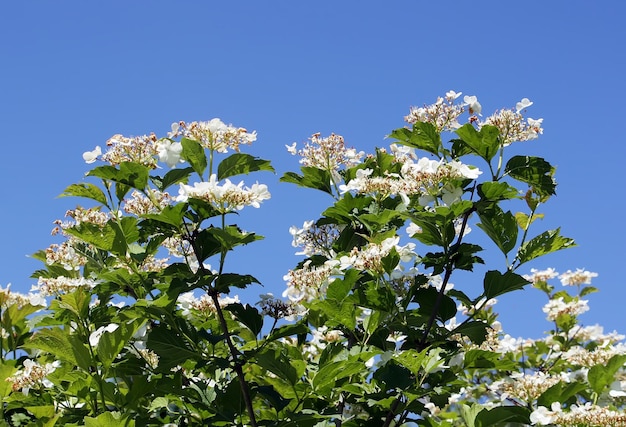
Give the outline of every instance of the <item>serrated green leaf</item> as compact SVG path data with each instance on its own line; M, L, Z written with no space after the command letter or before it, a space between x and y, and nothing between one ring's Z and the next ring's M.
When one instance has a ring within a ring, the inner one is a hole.
M313 378L312 386L315 391L321 394L324 394L328 393L335 383L339 380L366 370L365 364L360 361L355 361L343 360L341 361L329 363L321 367Z
M270 161L262 159L243 153L235 153L222 160L218 166L217 179L221 180L235 175L248 174L255 171L266 171L275 172L274 168L271 165Z
M239 303L233 303L228 305L223 309L232 313L236 319L252 332L256 336L261 332L263 325L263 318L257 309L247 304L245 306Z
M496 204L490 204L489 206L478 208L478 214L481 222L476 225L483 230L505 255L515 247L517 241L518 231L517 222L513 214L509 211L505 212Z
M523 277L509 270L502 274L498 271L492 270L485 274L483 286L484 286L484 292L485 298L490 299L509 292L522 289L525 286L531 283Z
M486 160L489 163L494 156L498 151L500 147L500 142L499 138L500 132L497 127L488 125L482 126L480 130L476 130L472 124L468 123L455 130L455 133L460 137L462 142L469 147L472 152Z
M484 182L478 186L478 193L481 198L485 200L492 201L506 200L510 199L519 198L520 196L517 189L505 182L489 181L491 182Z
M194 172L194 168L188 167L186 168L178 169L176 168L172 169L166 173L163 177L155 176L150 176L150 179L157 187L162 192L172 185L178 183L187 183L189 176Z
M542 393L537 400L537 405L549 408L553 402L566 403L569 399L587 388L586 384L579 382L575 382L567 383L560 381L549 388Z
M181 153L181 157L189 163L194 171L200 176L202 177L207 166L207 159L206 155L205 150L199 142L191 140L186 138L182 138L181 142L183 149Z
M293 183L303 187L317 189L332 195L332 186L331 188L332 177L328 171L312 167L301 167L302 175L299 175L293 172L286 172L280 179L281 182Z
M392 131L389 137L404 145L420 149L438 155L442 148L441 137L435 126L430 123L424 122L417 122L413 125L412 130L404 128L400 128Z
M254 277L250 275L242 275L234 273L221 273L217 278L215 282L216 290L221 293L227 293L229 288L229 287L233 286L239 288L245 288L253 283L260 284L260 282Z
M66 188L62 194L58 197L82 197L91 199L96 201L100 203L105 206L108 206L107 200L105 195L103 191L95 185L90 183L84 183L80 184L72 184Z
M590 368L587 377L588 381L595 393L599 394L615 380L615 374L626 364L626 355L616 355L611 357L607 363L595 365Z
M190 344L186 342L179 332L174 331L163 325L157 325L152 328L148 334L147 347L155 352L159 357L159 362L158 369L167 373L170 369L183 364L186 360L197 360L202 355L191 348Z
M507 163L504 172L513 178L526 183L533 187L536 193L542 196L551 196L555 194L556 183L553 177L554 173L554 169L548 162L541 158L529 156L513 156Z
M140 190L144 190L148 183L149 171L148 167L134 162L123 162L119 164L119 169L113 166L108 165L96 167L87 173L87 176L93 176L118 183Z
M401 365L408 369L412 373L417 376L423 368L424 363L427 355L427 350L419 351L412 349L408 349L394 355L394 359Z
M91 357L84 343L79 340L77 336L72 335L60 328L47 328L38 330L24 345L25 347L44 351L49 353L59 360L69 363L72 365L81 367L83 369L88 370L91 364Z
M485 340L487 335L490 328L488 324L484 322L480 321L471 321L462 324L451 331L451 335L456 334L460 334L468 337L474 344L478 345L482 344Z
M474 422L475 427L493 427L507 425L510 423L517 423L525 425L530 425L530 411L528 408L521 406L505 405L507 406L498 406L490 409L485 408L476 415Z
M541 256L564 249L576 246L573 239L564 237L560 235L560 228L544 232L541 234L524 243L520 248L516 257L520 265Z

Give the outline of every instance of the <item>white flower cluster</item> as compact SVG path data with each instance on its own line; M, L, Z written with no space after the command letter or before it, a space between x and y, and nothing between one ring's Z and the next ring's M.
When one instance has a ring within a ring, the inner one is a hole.
M14 375L7 378L6 381L12 383L12 390L15 391L21 390L24 395L28 395L30 389L43 387L50 388L55 385L46 377L51 373L55 371L61 364L59 360L52 363L47 363L42 366L36 361L27 358L23 363L23 368L17 371Z
M172 138L181 136L196 141L206 148L213 151L224 153L228 152L229 148L238 152L240 145L249 145L256 140L257 136L255 131L250 133L244 128L238 128L231 125L227 125L218 118L215 118L208 121L196 121L189 123L182 121L172 124L171 129L173 130L168 134L168 138Z
M462 92L448 91L444 98L438 97L436 103L419 107L411 107L408 115L404 118L407 123L412 124L419 122L424 122L433 124L438 132L450 131L457 129L461 126L457 119L466 111L466 107L470 108L472 114L480 114L481 107L475 96L465 96L463 104L455 104L455 100L461 96Z
M456 99L460 97L461 92L449 91L444 98L439 97L434 104L418 108L412 107L405 119L407 123L412 124L419 122L431 123L439 132L457 130L461 125L458 118L467 110L470 115L468 122L476 124L479 128L487 124L499 128L502 146L506 146L517 141L526 141L535 139L543 132L542 125L543 119L524 118L522 112L534 104L526 97L516 104L515 109L504 109L496 112L482 121L477 117L481 115L482 107L475 96L464 96L463 102L459 104L455 103Z
M204 294L199 298L196 297L193 292L189 292L180 294L177 300L177 305L180 310L182 310L182 316L189 317L196 313L206 316L211 316L216 313L216 307L210 295ZM220 308L222 308L230 304L238 303L240 302L239 298L236 294L234 297L218 297Z
M347 255L342 256L337 260L333 260L329 263L341 271L351 268L359 270L368 270L380 273L384 273L382 261L387 256L395 249L400 258L400 261L405 263L413 261L417 256L415 252L415 244L411 242L403 246L399 245L400 236L395 236L383 240L380 244L370 243L363 248L355 248ZM403 276L403 268L402 264L398 264L394 271L394 275Z
M303 166L314 167L328 171L335 171L339 170L341 166L350 167L358 165L365 152L358 152L353 148L346 148L343 136L332 134L328 137L322 138L320 133L315 133L309 140L301 150L296 150L296 143L286 146L288 151L293 155L298 155L302 157L300 162Z
M185 202L190 198L200 199L212 204L219 211L224 213L242 209L246 206L260 207L260 202L267 200L271 197L266 184L255 183L250 187L244 187L243 180L238 184L234 184L227 178L222 186L218 183L216 174L212 174L208 182L198 182L193 185L180 184L179 195L175 200L179 202Z
M615 427L622 426L626 426L626 414L620 411L614 411L588 402L581 405L574 404L569 407L569 411L565 412L559 402L554 402L549 409L541 405L531 413L530 420L533 425L583 426L610 426Z
M156 214L171 203L172 198L168 192L161 192L155 189L148 189L150 197L147 197L139 191L135 190L132 192L131 197L124 200L124 212L138 216L148 214Z
M335 254L331 249L332 245L339 236L340 230L335 224L329 224L317 226L313 221L305 221L301 229L295 226L289 227L289 232L293 238L291 246L303 248L295 255L304 255L308 257L315 255L323 255L331 257Z
M590 285L593 278L598 277L598 273L592 272L579 268L574 271L568 270L564 273L558 274L553 268L549 268L546 270L531 269L531 274L522 276L527 280L535 284L542 282L546 282L551 279L558 277L563 286L573 286Z
M53 278L43 277L39 277L37 285L33 285L31 289L32 292L37 292L42 296L56 296L60 294L70 293L79 288L88 289L86 290L93 289L98 282L98 281L91 279L82 277L78 278L72 278L61 276Z
M415 161L400 150L402 163L401 174L390 174L386 176L372 176L373 169L361 169L356 172L356 176L345 184L339 187L341 194L351 191L361 194L372 194L376 193L388 196L393 195L400 196L405 204L409 204L409 196L420 195L420 203L424 205L434 201L437 196L441 196L445 204L451 204L462 196L462 189L455 184L459 181L465 179L476 179L482 173L479 169L470 167L458 161L431 160L425 157Z
M588 311L589 309L587 300L574 299L570 301L566 302L563 297L552 298L542 309L547 315L547 319L551 321L556 321L559 316L566 315L577 316Z
M7 308L14 305L20 308L28 304L34 307L47 307L47 303L45 299L41 294L32 292L27 295L22 294L18 292L12 292L10 289L11 284L8 284L5 289L0 286L0 308Z

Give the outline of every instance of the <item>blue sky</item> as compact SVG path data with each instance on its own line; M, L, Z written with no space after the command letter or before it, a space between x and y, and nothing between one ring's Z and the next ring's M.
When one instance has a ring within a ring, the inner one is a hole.
M621 269L624 258L624 191L621 177L626 150L620 128L626 112L626 48L625 5L621 2L555 1L423 2L419 1L217 2L114 1L104 2L2 2L3 24L0 28L0 120L3 130L3 160L0 176L5 191L0 215L5 235L0 250L0 286L11 282L14 290L27 291L34 282L29 275L41 265L26 256L53 243L52 222L80 200L55 198L69 184L80 181L88 169L80 156L118 132L128 136L154 132L162 136L174 121L208 120L214 117L258 132L258 142L247 152L272 160L278 175L262 174L254 177L269 185L273 198L258 211L245 212L240 219L247 229L266 235L265 240L244 250L237 260L266 285L253 290L251 295L269 291L280 295L284 286L282 275L297 263L287 227L318 216L330 199L277 182L283 172L298 169L297 159L285 152L284 145L304 141L313 133L340 133L348 144L369 152L378 146L387 146L384 136L402 124L410 106L430 103L450 89L478 96L485 112L512 106L524 96L534 101L528 115L544 118L545 135L518 148L525 153L544 157L557 167L558 195L543 210L546 216L536 231L561 226L564 235L575 238L579 246L528 265L536 268L555 267L559 272L582 267L600 274L594 283L602 292L589 297L591 311L582 317L585 324L601 323L606 329L626 332L622 314L626 293ZM505 329L513 335L539 336L550 327L540 309L544 302L539 291L530 289L502 297L498 306ZM482 276L455 283L462 289L479 289Z

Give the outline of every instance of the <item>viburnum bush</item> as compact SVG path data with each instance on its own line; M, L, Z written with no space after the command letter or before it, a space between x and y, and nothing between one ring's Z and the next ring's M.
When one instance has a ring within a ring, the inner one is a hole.
M112 137L105 146L83 154L85 162L96 165L82 182L68 186L62 195L86 199L88 206L69 210L52 231L61 241L34 255L45 265L32 276L37 282L28 295L0 289L1 325L0 396L3 425L128 426L168 425L259 426L463 426L528 425L625 426L626 379L624 337L595 326L581 326L577 317L589 309L584 296L597 290L590 285L595 274L587 271L521 270L536 258L575 245L557 230L535 232L542 207L555 193L554 167L540 157L507 154L508 145L535 139L542 133L542 120L524 116L532 103L527 98L484 119L478 98L451 91L431 105L411 109L405 119L408 125L390 132L391 145L368 155L346 146L342 136L314 134L303 146L289 145L286 150L300 158L300 172L287 172L280 181L328 194L329 205L319 217L289 229L301 260L285 276L283 300L267 293L251 303L241 302L234 291L259 284L251 271L232 271L227 259L231 252L263 238L232 223L237 211L261 206L271 195L266 185L241 181L235 177L274 170L269 161L239 151L256 140L256 133L215 120L174 124L168 136ZM553 328L540 340L513 338L503 331L494 308L497 297L529 286L539 289L549 299L543 309ZM485 248L503 253L502 265L480 266Z

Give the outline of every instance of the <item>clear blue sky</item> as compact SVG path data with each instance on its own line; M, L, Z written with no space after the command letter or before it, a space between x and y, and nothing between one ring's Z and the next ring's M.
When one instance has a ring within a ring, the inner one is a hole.
M521 147L526 153L542 156L557 166L558 194L545 209L544 229L561 225L563 234L575 238L580 246L543 259L529 267L554 267L561 271L582 267L601 274L594 282L602 291L590 297L591 311L583 316L584 322L626 332L623 310L626 288L621 270L625 254L623 165L626 149L621 127L626 111L626 27L623 23L626 9L624 2L554 1L505 2L365 1L270 2L132 1L84 2L13 1L1 4L0 49L0 115L3 155L0 178L5 190L0 213L4 233L0 253L0 283L26 292L34 282L29 275L41 265L26 256L55 242L49 234L55 220L80 200L55 198L67 185L80 181L87 168L80 156L118 132L125 135L164 134L172 121L208 120L214 117L258 132L258 141L248 152L271 160L279 173L254 177L268 184L274 197L259 210L246 212L241 219L246 228L267 236L266 240L244 251L238 260L266 285L252 292L283 292L282 275L300 259L294 256L288 227L316 217L329 200L277 181L284 171L298 169L297 160L286 152L283 145L303 141L314 132L343 134L348 144L366 151L389 144L382 138L400 125L410 106L430 103L450 89L478 96L485 112L512 106L524 96L535 102L528 115L544 118L544 136ZM500 298L499 308L505 328L514 335L540 336L549 327L540 308L545 303L538 291L530 289ZM456 285L460 288L480 288L481 276Z

